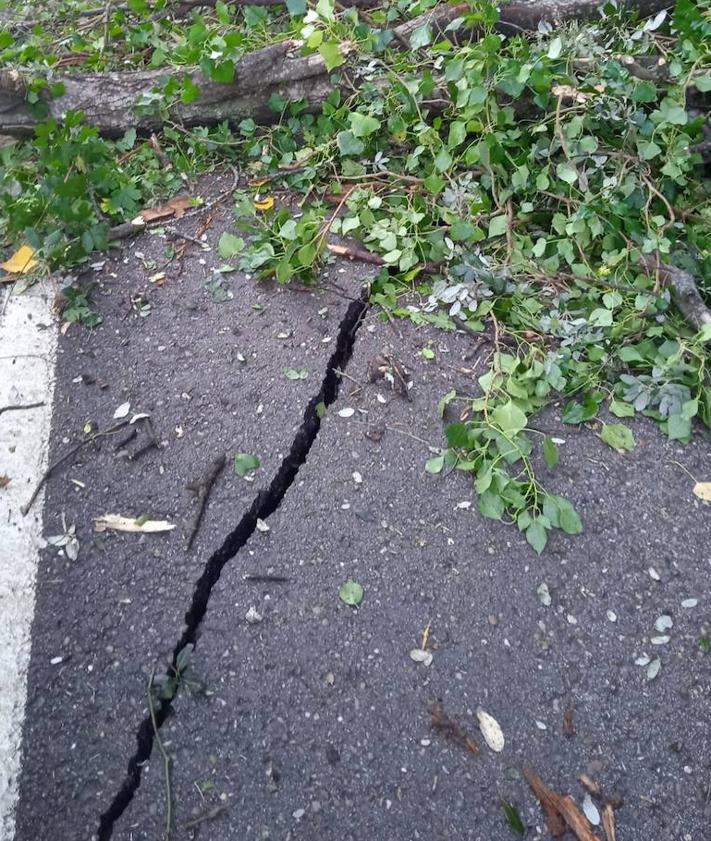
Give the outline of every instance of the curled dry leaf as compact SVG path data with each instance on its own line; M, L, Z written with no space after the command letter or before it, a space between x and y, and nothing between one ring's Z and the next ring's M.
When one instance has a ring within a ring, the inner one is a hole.
M434 730L439 732L451 739L470 752L475 755L479 753L479 748L476 742L467 731L456 721L448 716L444 711L441 705L437 703L432 703L428 707L431 719L431 725Z
M0 264L0 266L8 275L21 274L26 274L33 270L38 264L34 249L25 244L20 247L8 260Z
M433 656L431 652L423 649L416 649L411 650L409 653L410 658L415 662L422 663L426 666L429 666L433 660Z
M94 520L95 528L95 532L103 532L109 530L138 533L154 533L170 531L176 528L176 525L166 521L145 520L141 518L132 518L119 515L108 514Z
M500 752L504 749L505 740L502 730L498 722L489 714L481 708L477 708L477 716L481 732L486 742L490 749L496 752Z
M700 499L706 501L711 501L711 482L697 482L694 486L693 491L694 495Z

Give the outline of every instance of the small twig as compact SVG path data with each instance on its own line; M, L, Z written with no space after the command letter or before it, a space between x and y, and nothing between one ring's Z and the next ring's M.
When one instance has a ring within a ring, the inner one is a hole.
M22 410L35 408L40 407L45 405L44 401L21 405L11 405L0 407L0 414L10 411Z
M328 234L333 223L338 216L343 206L355 189L355 185L348 188L344 193L333 212L328 220L323 222L317 241L317 251L319 253L324 240Z
M156 134L152 133L149 140L156 156L163 169L169 170L172 167L169 159L163 150Z
M197 507L186 544L186 551L189 551L191 547L200 525L210 492L215 481L226 464L226 455L222 454L210 464L203 475L196 480L188 483L186 487L197 495Z
M149 713L154 733L154 738L156 743L163 758L165 779L166 801L166 822L164 834L164 841L169 841L172 834L172 800L171 777L171 759L166 750L160 737L159 730L156 718L152 694L152 689L155 672L153 672L149 678L147 694L148 698Z
M91 443L99 438L111 435L123 428L131 421L124 420L107 430L94 433L81 441L61 456L49 466L40 479L33 492L29 500L25 505L20 507L21 512L25 517L32 506L45 482L49 479L55 469L67 460L86 444Z
M512 200L510 197L506 206L506 211L507 227L506 231L507 251L507 261L510 262L513 252L514 247L513 236L513 205Z
M287 583L290 579L286 576L263 574L244 574L243 580L255 583Z
M217 804L204 812L192 820L184 824L184 829L192 829L204 822L214 819L227 810L227 806L224 804Z

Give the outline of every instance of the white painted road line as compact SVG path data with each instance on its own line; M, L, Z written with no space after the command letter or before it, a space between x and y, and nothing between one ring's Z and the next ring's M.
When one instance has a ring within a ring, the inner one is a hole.
M0 292L0 329L0 408L39 402L44 404L32 409L1 411L0 416L0 476L11 480L0 491L0 841L13 841L18 777L20 771L21 737L26 699L27 671L29 662L31 629L35 603L35 582L42 531L43 492L39 495L32 509L25 518L20 511L47 466L57 343L57 331L51 311L54 293L47 282L31 289L28 293L5 300L9 290Z

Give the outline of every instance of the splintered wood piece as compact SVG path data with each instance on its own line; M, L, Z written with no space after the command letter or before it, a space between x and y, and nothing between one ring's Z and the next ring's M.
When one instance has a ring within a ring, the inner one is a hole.
M616 841L616 832L614 811L613 807L609 802L603 807L602 818L602 824L606 837L607 841Z
M524 777L541 804L546 818L546 823L551 834L555 837L561 836L565 831L566 826L573 832L580 841L601 841L594 832L590 823L577 806L571 797L558 794L546 786L537 774L531 768L525 768L523 772Z
M431 724L433 729L440 732L460 745L470 752L475 755L479 753L479 748L477 743L465 729L445 713L440 704L432 703L427 707L431 717Z
M581 774L578 779L583 786L591 795L598 796L600 795L600 789L599 785L586 774Z
M574 710L574 706L570 703L564 711L563 720L563 732L566 737L572 737L575 733L573 718Z

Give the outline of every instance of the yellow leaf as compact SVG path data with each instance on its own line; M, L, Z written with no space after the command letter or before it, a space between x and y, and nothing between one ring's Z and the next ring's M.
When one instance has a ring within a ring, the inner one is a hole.
M262 200L255 201L254 206L257 211L266 211L271 209L274 205L274 197L269 196Z
M34 249L27 245L22 245L9 259L0 265L8 274L24 274L28 273L38 265Z
M694 487L693 490L694 495L703 500L711 502L711 482L697 482Z

